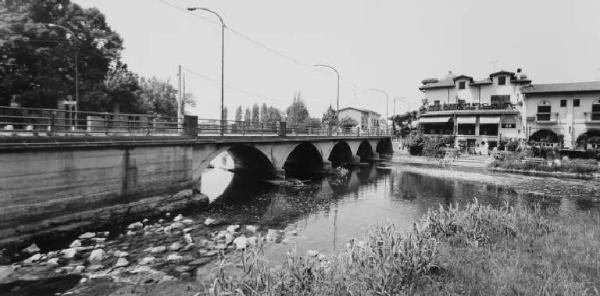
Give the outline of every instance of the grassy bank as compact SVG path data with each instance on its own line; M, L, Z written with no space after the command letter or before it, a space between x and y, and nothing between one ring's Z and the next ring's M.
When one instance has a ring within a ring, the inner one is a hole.
M572 173L579 175L589 175L600 172L600 168L596 160L578 160L558 161L550 162L549 165L547 161L537 162L529 161L512 158L511 159L499 160L495 160L488 165L492 168L499 168L508 170L527 171L556 172Z
M345 250L331 256L296 255L290 254L282 266L271 268L256 249L244 252L241 268L237 273L224 272L229 269L225 263L217 276L206 287L208 293L215 295L227 294L232 295L474 295L598 295L600 290L600 217L596 214L583 214L573 217L546 216L538 210L506 208L496 209L475 203L463 209L451 208L431 211L408 232L401 233L391 225L378 226L372 229L363 240L351 242Z

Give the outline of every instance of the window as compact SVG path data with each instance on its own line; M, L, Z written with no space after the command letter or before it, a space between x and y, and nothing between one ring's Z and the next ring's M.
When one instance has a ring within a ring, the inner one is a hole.
M537 121L550 121L551 117L551 105L546 101L542 101L537 107Z
M501 128L516 128L516 119L513 117L506 117L502 119L501 124Z
M490 99L491 103L491 105L496 107L497 108L506 108L510 102L510 95L491 95Z
M459 89L465 89L466 85L466 82L464 81L460 81L459 84Z
M567 107L567 100L561 100L560 103L560 107Z
M499 76L498 79L498 85L505 85L506 83L506 77L504 76Z
M574 99L573 103L573 107L579 107L580 105L580 99Z
M595 121L600 120L600 100L597 100L593 102L592 107L591 119Z

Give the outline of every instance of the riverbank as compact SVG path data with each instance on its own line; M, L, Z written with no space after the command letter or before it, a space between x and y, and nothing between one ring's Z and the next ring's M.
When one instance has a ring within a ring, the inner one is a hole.
M475 203L463 209L454 208L431 211L408 232L399 231L394 225L383 225L372 228L363 240L351 240L344 249L329 256L313 251L297 255L292 253L282 265L274 267L262 258L257 248L238 252L236 256L222 261L209 277L198 277L196 282L182 283L165 282L155 284L137 285L133 283L122 283L105 294L82 288L74 290L71 295L117 295L126 291L133 295L161 295L167 291L172 295L394 295L402 294L421 295L598 295L600 288L600 218L597 213L576 216L558 216L535 209L517 208L495 208Z

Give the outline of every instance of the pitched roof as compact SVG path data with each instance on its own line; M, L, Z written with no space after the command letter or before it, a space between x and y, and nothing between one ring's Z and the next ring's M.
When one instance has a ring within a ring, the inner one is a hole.
M373 113L377 115L381 115L380 114L374 111L366 109L362 109L353 107L345 107L338 110L341 111L339 112L346 110L355 110L361 112L369 113Z
M459 75L455 77L454 76L453 81L456 81L460 79L467 79L471 81L472 83L473 81L473 77L465 75Z
M453 88L455 85L453 80L444 80L437 82L433 83L429 83L425 85L420 86L419 89L422 90L427 89L446 88Z
M536 84L527 86L522 88L522 92L526 94L545 93L553 93L576 92L600 92L600 81L593 81L591 82L562 83L542 84Z
M513 72L502 70L495 72L490 74L489 77L492 77L500 75L508 75L513 76L516 74Z
M472 82L471 85L483 85L492 84L492 80L489 78L484 79L479 81Z

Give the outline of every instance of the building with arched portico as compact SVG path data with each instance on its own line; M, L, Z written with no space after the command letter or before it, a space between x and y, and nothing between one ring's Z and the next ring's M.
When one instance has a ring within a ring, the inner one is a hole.
M600 149L600 81L592 82L538 84L530 85L522 89L525 101L526 123L527 138L534 144L542 146L556 146L569 149Z

